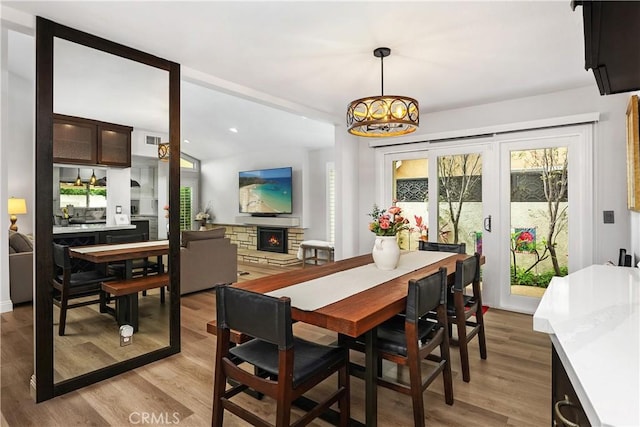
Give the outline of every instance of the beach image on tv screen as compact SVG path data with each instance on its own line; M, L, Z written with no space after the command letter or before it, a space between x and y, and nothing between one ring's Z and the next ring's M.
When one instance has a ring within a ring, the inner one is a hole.
M245 213L292 213L291 184L291 168L279 168L277 169L270 169L240 172L239 175L239 204L240 212Z

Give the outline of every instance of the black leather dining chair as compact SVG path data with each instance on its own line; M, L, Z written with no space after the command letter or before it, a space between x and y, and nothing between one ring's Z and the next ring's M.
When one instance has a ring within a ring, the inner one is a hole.
M440 268L439 271L421 279L409 281L405 314L397 315L377 327L377 347L379 357L400 365L409 366L409 385L379 375L378 385L411 396L415 426L425 426L425 419L423 393L438 376L442 373L444 386L445 402L450 405L454 403L447 322L446 306L447 272L446 268ZM342 336L340 340L355 350L364 352L365 348L364 336L354 339ZM360 377L364 370L362 366L352 364L352 373ZM426 314L434 311L436 315L435 320L427 319ZM423 364L424 359L433 360L435 364ZM439 354L434 354L435 349L439 349ZM428 365L430 370L425 371Z
M65 333L67 310L88 305L99 303L101 312L105 312L106 300L106 295L101 288L101 283L107 281L116 280L116 277L112 275L106 275L97 270L72 272L72 265L68 250L68 246L53 243L53 253L54 263L58 271L55 276L51 281L53 289L53 303L60 308L58 335L63 336ZM82 298L80 302L70 303L70 300L78 299ZM97 298L88 298L97 296Z
M159 273L161 268L161 263L151 261L147 258L133 260L132 265L132 272L133 276L147 276L148 274ZM124 234L120 235L108 234L105 237L106 243L112 244L123 243L132 243L148 241L148 235L145 233L136 233L132 234ZM125 277L125 262L115 262L109 264L108 269L114 274L122 278Z
M466 243L447 243L431 242L427 242L421 241L419 244L419 250L430 251L450 252L459 253L463 254L466 253Z
M463 377L463 381L470 382L470 376L468 344L477 335L481 359L487 359L487 353L480 281L480 255L476 252L473 257L456 262L456 270L452 294L448 301L447 311L450 324L456 326L457 338L451 338L451 345L459 345ZM470 286L472 287L472 295L465 295L465 289ZM471 320L472 316L476 320Z
M348 363L348 351L345 347L320 345L293 336L290 298L277 298L232 287L228 285L216 286L217 339L213 401L212 426L222 427L225 409L253 425L266 426L270 424L231 399L240 392L249 389L276 400L276 427L290 426L292 402L335 373L339 373L337 390L296 421L294 425L306 425L338 401L340 413L340 425L345 427L349 424L350 410ZM255 338L234 347L231 342L231 330ZM242 368L244 364L253 365L253 373ZM228 380L236 384L226 391L226 384Z

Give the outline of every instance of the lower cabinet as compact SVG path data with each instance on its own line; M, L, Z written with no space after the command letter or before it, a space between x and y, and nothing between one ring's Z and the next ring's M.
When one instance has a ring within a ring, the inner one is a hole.
M552 348L552 426L567 427L586 427L591 425L576 394L572 384L558 355L554 346Z

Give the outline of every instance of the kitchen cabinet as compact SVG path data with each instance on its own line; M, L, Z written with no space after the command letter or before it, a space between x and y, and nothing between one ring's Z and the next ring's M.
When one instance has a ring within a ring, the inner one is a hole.
M568 426L577 425L581 427L587 427L591 425L567 373L557 353L555 346L552 346L552 425L557 426Z
M58 114L54 114L53 139L53 161L56 163L117 166L122 167L131 167L131 137L132 127L83 118Z
M552 347L552 425L565 426L640 426L640 352L640 323L637 309L640 304L640 269L595 264L561 277L554 277L542 298L533 318L533 330L549 334Z
M585 69L592 69L596 81L601 95L605 95L640 90L640 49L637 44L640 39L640 3L633 1L574 1L573 6L583 6L583 15L585 50Z

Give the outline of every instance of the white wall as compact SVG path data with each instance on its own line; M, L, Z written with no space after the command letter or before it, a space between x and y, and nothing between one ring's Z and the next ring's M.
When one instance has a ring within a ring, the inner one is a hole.
M309 152L308 159L308 166L309 172L306 179L308 183L305 187L304 195L306 203L304 208L306 213L308 211L305 235L305 240L328 240L327 219L327 206L326 202L327 192L327 182L326 169L327 163L334 161L334 150L332 149L314 150Z
M3 23L2 32L2 96L0 166L0 191L2 219L0 238L3 242L8 241L9 216L6 207L7 199L12 196L26 199L28 214L18 216L17 225L21 233L30 234L34 232L35 204L34 195L35 191L34 170L34 144L35 130L34 126L35 94L34 82L35 70L35 56L27 65L26 73L31 76L30 80L9 71L8 64L12 57L24 49L30 49L35 52L35 42L33 37L9 30ZM8 249L5 243L0 251L0 312L11 311L8 268Z
M286 151L272 150L267 150L259 152L249 152L240 156L207 161L201 161L201 201L211 202L214 222L224 224L234 224L239 213L238 184L238 172L257 169L284 167L292 166L293 170L293 213L289 215L281 215L300 218L302 227L307 227L310 222L308 209L303 206L306 202L304 189L308 184L310 169L308 152L303 149L290 149ZM317 164L317 160L313 160L313 165Z
M420 141L427 134L478 128L495 125L574 115L583 113L600 112L600 118L594 137L594 165L584 165L594 169L594 217L595 221L594 240L597 244L594 250L594 263L601 263L617 258L619 247L634 248L637 256L640 245L640 226L635 226L632 235L631 222L632 213L626 208L626 144L625 115L629 94L600 96L594 82L593 86L496 103L434 113L422 113L420 130L409 138L405 137L401 141ZM371 233L367 231L367 214L377 194L374 183L374 149L363 142L360 148L358 187L360 194L360 205L355 219L360 233L358 246L362 254L370 250ZM614 210L615 224L603 224L603 210Z

